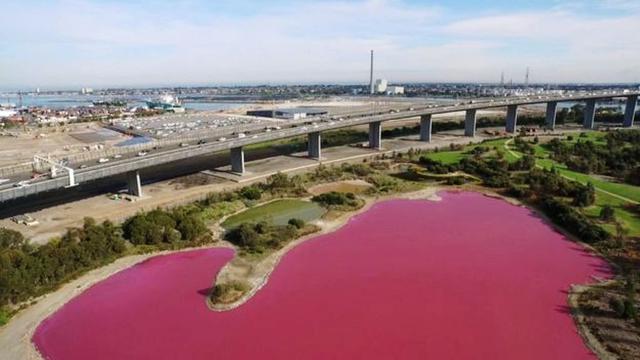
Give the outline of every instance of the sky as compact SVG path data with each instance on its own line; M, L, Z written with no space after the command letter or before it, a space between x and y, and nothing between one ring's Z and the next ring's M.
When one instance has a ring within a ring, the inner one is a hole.
M352 84L369 83L369 50L375 50L375 77L395 82L498 82L503 70L507 81L522 82L529 66L531 83L593 82L640 83L640 0L486 0L430 1L402 0L305 1L301 0L172 0L3 0L0 13L0 89L40 89L197 85L347 83Z

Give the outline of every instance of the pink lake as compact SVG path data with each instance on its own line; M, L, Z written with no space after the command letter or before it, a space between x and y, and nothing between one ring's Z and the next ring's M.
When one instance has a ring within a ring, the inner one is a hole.
M441 193L443 201L395 200L379 203L337 231L303 243L284 257L267 284L247 303L232 311L220 313L209 311L205 304L205 295L218 271L234 254L228 249L198 250L156 257L121 272L95 285L60 309L38 327L32 341L47 359L435 359L594 359L577 332L567 307L567 294L570 284L591 282L592 276L609 276L609 269L604 261L587 253L578 245L567 240L527 209L475 193Z

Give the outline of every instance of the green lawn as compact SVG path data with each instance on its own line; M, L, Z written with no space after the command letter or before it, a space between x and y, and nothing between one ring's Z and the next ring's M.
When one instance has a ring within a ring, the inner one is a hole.
M590 182L596 187L596 203L592 206L584 210L587 215L597 218L603 206L609 205L614 208L617 219L622 222L629 231L629 235L634 236L640 236L640 218L626 208L633 203L611 195L607 193L614 194L640 203L640 187L621 183L607 181L594 176L570 170L563 164L561 164L549 158L549 151L539 144L535 145L536 164L547 169L554 167L565 177L583 184ZM582 137L583 140L587 138L597 142L603 143L604 133L590 132L587 137ZM604 227L612 233L615 233L615 226L606 223ZM576 135L574 139L579 138ZM517 151L512 148L512 151Z
M432 152L425 155L429 158L433 160L439 161L445 164L454 164L466 157L468 152L479 146L483 146L491 148L496 147L499 149L503 149L505 142L509 139L497 139L484 142L480 144L474 144L465 146L462 150ZM507 152L505 152L505 159L510 162L517 160L517 157L514 156Z
M292 218L298 218L307 221L315 220L322 216L326 210L317 204L312 202L300 200L288 199L272 201L267 204L254 207L232 216L225 220L221 225L226 229L231 229L243 223L250 222L268 221L276 225L284 225Z

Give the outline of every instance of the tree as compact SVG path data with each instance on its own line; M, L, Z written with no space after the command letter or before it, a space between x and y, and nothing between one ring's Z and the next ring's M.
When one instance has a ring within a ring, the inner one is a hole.
M604 205L606 206L603 206L600 212L600 219L604 221L612 221L615 217L615 212L612 206L608 205Z
M19 249L26 245L26 241L21 232L13 230L4 228L0 228L0 251L7 249Z
M589 183L585 186L581 186L577 189L575 194L573 203L575 206L584 207L592 205L595 201L595 189L592 183Z

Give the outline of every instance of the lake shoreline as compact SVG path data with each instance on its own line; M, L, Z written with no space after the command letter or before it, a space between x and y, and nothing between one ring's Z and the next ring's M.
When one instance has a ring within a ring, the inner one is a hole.
M13 358L24 359L43 359L32 341L34 333L39 324L62 307L72 299L81 294L95 284L106 279L114 274L143 262L153 257L197 249L231 248L236 251L234 260L237 256L237 249L229 243L223 241L212 245L176 250L153 252L148 254L128 256L117 260L110 264L101 268L93 270L63 286L54 292L46 295L35 304L17 314L6 326L0 329L0 347L6 350ZM268 283L270 276L281 260L289 251L308 240L337 230L346 224L351 218L367 211L377 203L392 199L426 199L434 201L440 200L436 194L440 191L471 191L480 193L486 196L503 200L512 205L525 207L534 214L544 221L543 222L569 239L575 240L548 220L545 216L535 209L515 200L482 188L451 188L430 187L414 192L387 195L378 197L368 197L364 206L358 210L342 214L337 218L322 224L320 231L302 237L291 242L281 249L261 261L262 265L260 270L252 278L252 290L233 303L221 307L213 305L207 296L207 304L210 309L216 311L226 311L239 307L254 296L263 287ZM578 331L585 341L587 347L591 349L600 345L589 343L594 338L585 336L578 320L574 314L574 320ZM233 259L217 273L214 284L224 278ZM601 256L590 247L578 242L588 252ZM572 295L573 291L568 296L568 302ZM583 286L595 286L592 284Z

